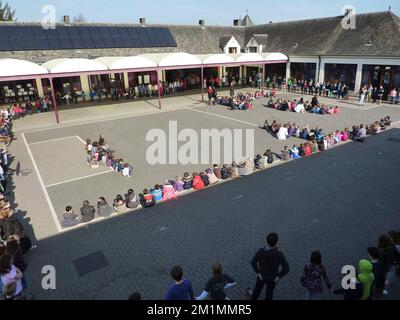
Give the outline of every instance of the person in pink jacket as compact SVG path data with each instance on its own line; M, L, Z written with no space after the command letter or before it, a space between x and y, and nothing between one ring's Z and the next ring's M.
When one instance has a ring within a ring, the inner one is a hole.
M176 193L174 188L173 185L171 185L170 181L167 180L165 183L165 184L162 191L163 193L163 200L168 200L175 199L176 197Z

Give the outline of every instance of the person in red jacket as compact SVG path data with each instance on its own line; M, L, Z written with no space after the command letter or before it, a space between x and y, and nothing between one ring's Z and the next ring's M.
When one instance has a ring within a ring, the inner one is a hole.
M204 188L204 183L199 174L195 173L193 173L193 179L192 186L193 184L193 189L198 190L200 190Z
M306 157L310 156L312 152L311 151L311 147L309 143L306 143L304 148L305 154Z

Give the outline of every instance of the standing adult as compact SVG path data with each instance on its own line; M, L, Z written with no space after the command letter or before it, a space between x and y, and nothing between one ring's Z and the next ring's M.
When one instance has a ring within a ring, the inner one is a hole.
M253 258L251 262L253 269L258 275L256 284L254 290L248 289L248 295L250 295L253 300L257 300L264 286L266 286L266 293L265 300L273 300L274 291L279 280L288 274L289 270L289 265L283 253L277 249L277 244L279 239L277 233L271 233L266 237L268 247L259 249Z

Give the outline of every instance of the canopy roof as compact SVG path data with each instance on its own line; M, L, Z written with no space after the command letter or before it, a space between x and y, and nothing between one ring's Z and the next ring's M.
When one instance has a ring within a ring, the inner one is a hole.
M65 74L96 74L96 72L109 73L113 70L117 70L121 71L125 70L134 72L136 70L155 70L159 68L165 69L196 68L211 66L228 65L239 65L257 63L255 64L287 62L289 57L281 53L254 53L232 54L220 54L194 55L182 52L170 53L144 54L138 56L120 57L102 57L95 59L84 59L78 58L54 59L40 65L25 60L5 59L0 59L0 78L14 78L18 79L27 78L31 75L39 76L48 74L62 76Z
M107 67L103 64L95 60L75 58L70 59L57 59L51 60L41 65L48 70L50 74L59 73L68 73L83 72L98 71L102 71L107 70Z
M0 59L0 77L20 76L31 75L37 75L46 74L49 72L45 68L39 65L25 60L9 59Z
M138 56L148 59L156 64L160 67L171 67L195 65L202 65L202 61L200 60L198 56L182 52L177 53L167 53L145 54Z

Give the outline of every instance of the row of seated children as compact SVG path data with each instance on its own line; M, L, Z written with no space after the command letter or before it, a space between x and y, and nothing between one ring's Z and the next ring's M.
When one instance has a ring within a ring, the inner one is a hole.
M297 159L302 157L306 157L316 152L328 150L340 142L345 142L349 140L359 141L363 141L367 135L374 135L378 134L383 130L384 130L391 125L391 118L388 116L368 126L362 124L359 126L353 126L351 131L347 126L344 130L337 130L329 134L325 135L322 129L318 128L310 130L306 127L300 131L300 133L298 137L308 141L298 146L296 143L290 151L286 145L281 154L281 160Z
M303 113L308 112L316 114L331 115L340 113L339 107L329 107L325 105L320 105L319 103L314 105L310 104L308 101L304 102L303 98L298 101L295 99L291 101L279 99L275 101L271 98L268 102L266 106L269 108L271 108L282 111L290 111L298 113Z

